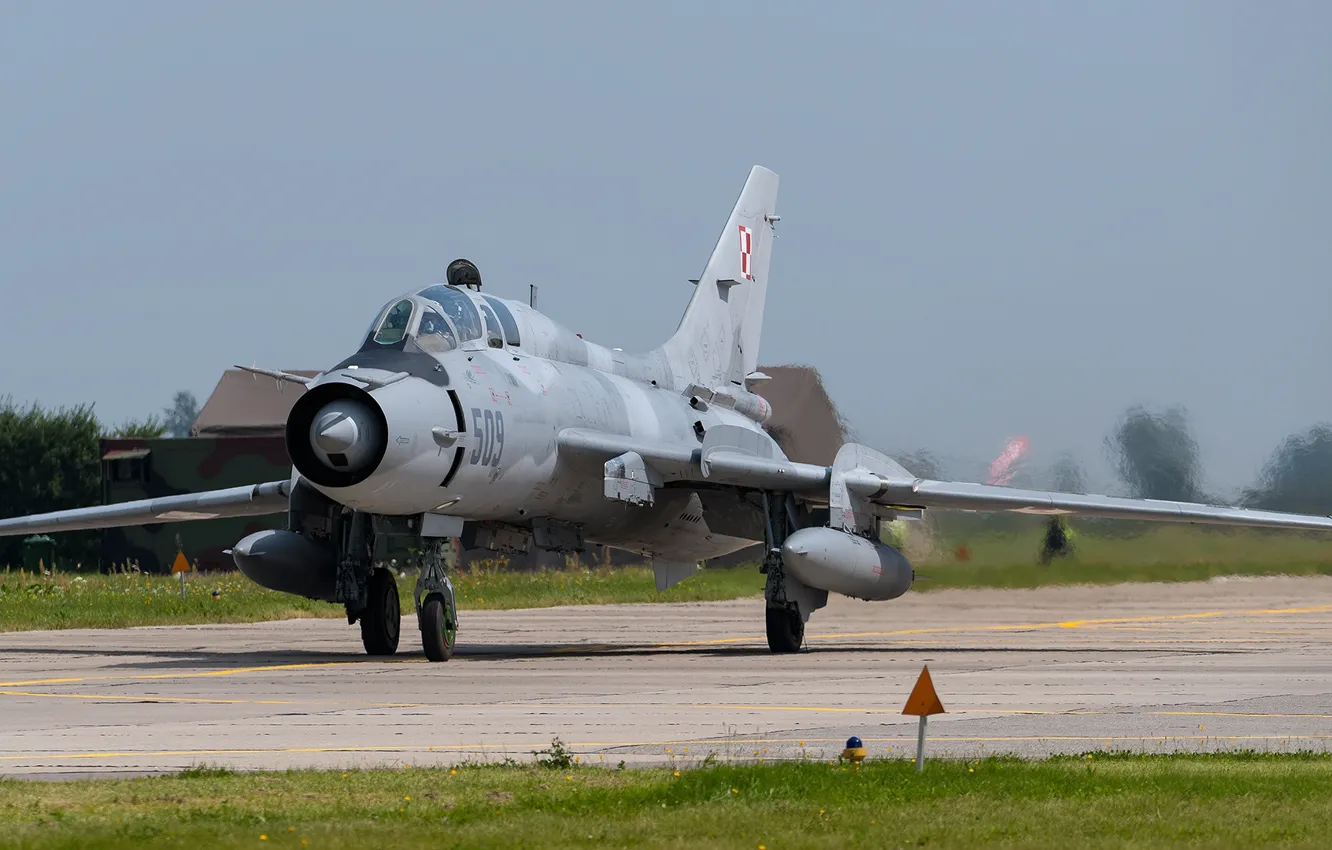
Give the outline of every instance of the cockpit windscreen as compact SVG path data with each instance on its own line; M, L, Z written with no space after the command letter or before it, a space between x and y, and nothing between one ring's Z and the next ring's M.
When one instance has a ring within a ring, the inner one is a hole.
M378 326L373 338L374 343L384 346L390 346L400 344L406 335L412 317L413 303L410 299L402 299L393 304L385 313Z

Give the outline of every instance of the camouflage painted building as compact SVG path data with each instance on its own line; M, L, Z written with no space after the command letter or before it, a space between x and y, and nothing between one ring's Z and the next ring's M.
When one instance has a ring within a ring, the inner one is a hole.
M101 444L103 500L105 504L284 479L291 473L283 436L285 421L300 391L294 387L235 370L227 370L202 408L187 439L105 439ZM102 531L102 567L134 565L147 572L167 572L179 550L201 570L234 569L226 550L246 535L261 529L285 527L285 515L181 522ZM801 462L828 465L845 439L845 428L815 369L802 366L760 367L771 378L756 389L773 404L773 416L766 428L791 459ZM558 562L558 556L535 552L523 563L510 556L511 566L522 568ZM586 554L589 561L609 556L612 563L642 561L636 554L611 552ZM761 545L726 557L730 563L761 559ZM311 377L316 372L289 370Z
M284 423L300 391L234 369L225 371L191 428L192 437L180 439L108 439L101 441L103 503L119 502L285 479L292 469L283 439ZM168 572L179 550L201 570L232 570L235 565L225 551L250 532L286 526L284 515L170 523L103 531L101 554L103 568L132 565L149 572ZM294 370L298 374L313 376L317 372Z
M282 479L289 475L290 467L282 436L202 437L176 439L105 439L101 441L103 502L107 504ZM232 518L159 524L102 530L101 561L104 568L135 566L146 572L168 572L179 550L200 570L234 569L232 559L224 552L244 536L260 529L285 527L284 515L265 517Z

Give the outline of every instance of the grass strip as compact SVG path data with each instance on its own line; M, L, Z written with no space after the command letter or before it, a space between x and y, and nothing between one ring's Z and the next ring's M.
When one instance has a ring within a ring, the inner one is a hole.
M109 574L56 573L42 576L16 571L0 572L0 631L249 622L306 617L345 618L344 607L266 590L237 573L187 574L184 600L177 577L129 573ZM501 609L616 603L714 601L761 594L763 578L754 566L706 570L659 595L649 567L547 570L511 573L492 568L471 570L452 576L460 610ZM409 573L398 580L403 611L410 616L415 575Z
M1042 566L1035 561L1041 538L1040 525L1017 529L1010 525L997 532L981 528L962 533L954 528L930 541L927 551L912 554L920 580L913 587L913 593L962 588L1032 588L1051 585L1197 581L1227 576L1332 575L1332 540L1329 536L1155 526L1136 533L1116 535L1078 534L1074 555ZM343 607L269 591L250 582L238 573L188 575L186 599L181 600L177 579L172 576L57 572L40 576L15 570L0 571L0 631L72 628L112 628L145 625L253 622L298 617L342 618ZM764 583L756 564L706 569L659 595L649 566L509 571L498 562L483 562L452 577L461 610L532 608L590 604L715 601L760 595ZM403 610L410 612L414 573L399 579Z
M935 540L927 553L915 559L918 574L932 579L915 584L912 590L926 592L952 588L1030 588L1054 585L1202 581L1231 576L1332 575L1332 535L1157 525L1126 535L1077 534L1073 557L1055 559L1046 566L1037 562L1043 532L1037 525L1020 534L1008 529L999 533L973 533L964 535L952 530L946 538Z
M551 766L478 766L242 774L204 768L169 777L43 783L0 781L0 845L33 848L124 848L149 846L268 847L696 847L777 848L1022 846L1027 847L1326 847L1332 827L1332 757L1320 754L1096 755L1035 760L932 761L921 775L910 761L870 761L857 770L833 763L799 762L619 770L548 761Z

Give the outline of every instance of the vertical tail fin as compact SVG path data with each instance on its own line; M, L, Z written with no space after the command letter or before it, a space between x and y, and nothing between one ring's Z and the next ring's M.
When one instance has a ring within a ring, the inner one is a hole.
M741 383L746 375L756 370L772 246L778 175L762 166L754 166L708 261L675 334L662 346L680 389L692 382L712 388Z

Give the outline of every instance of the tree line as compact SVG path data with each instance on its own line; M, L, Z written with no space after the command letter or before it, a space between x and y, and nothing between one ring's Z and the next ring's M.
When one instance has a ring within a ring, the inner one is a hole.
M1190 427L1187 409L1177 406L1157 410L1138 405L1128 408L1104 439L1104 449L1127 495L1134 498L1211 503L1229 502L1206 491L1200 450ZM1242 491L1237 502L1242 507L1297 513L1332 515L1332 424L1320 424L1288 437L1271 454L1254 483ZM1086 493L1086 476L1080 463L1067 453L1054 462L1040 486L1060 492ZM942 463L930 451L922 450L896 455L895 459L916 476L937 480L942 477Z
M1138 405L1129 409L1105 442L1120 478L1134 497L1197 502L1222 502L1205 491L1199 450L1188 423L1187 411L1182 406L1153 411ZM1290 435L1273 451L1254 483L1242 491L1238 502L1245 507L1296 513L1332 515L1332 425L1318 424L1303 433Z
M21 407L8 396L0 400L0 517L11 517L101 504L100 438L157 438L168 434L185 436L197 413L197 403L190 393L179 393L163 414L111 424L99 421L91 405L45 409L36 404ZM57 557L65 563L97 563L98 535L95 531L56 535ZM22 538L0 538L0 565L22 564ZM183 429L179 426L188 417Z

